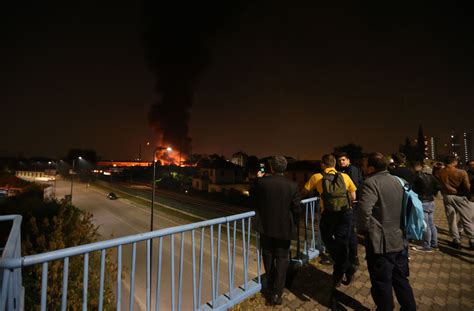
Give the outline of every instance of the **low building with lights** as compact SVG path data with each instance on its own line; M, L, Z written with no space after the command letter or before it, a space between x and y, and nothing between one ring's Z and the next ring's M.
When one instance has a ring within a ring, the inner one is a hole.
M97 168L100 169L116 167L120 168L131 167L147 167L152 166L152 162L148 161L116 161L110 160L112 161L101 161L97 162Z
M15 174L16 177L22 179L26 181L41 183L42 182L47 182L54 181L56 178L56 171L54 170L46 170L44 171L16 171Z

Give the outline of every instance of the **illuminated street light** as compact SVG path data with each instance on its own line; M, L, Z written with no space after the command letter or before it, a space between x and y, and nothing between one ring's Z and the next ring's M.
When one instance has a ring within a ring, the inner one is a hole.
M71 178L71 182L70 197L70 204L72 205L73 186L73 182L75 171L75 157L72 162ZM81 160L84 159L80 156L79 155L78 160Z
M165 150L169 152L172 151L172 147L165 147L159 146L154 149L153 154L152 161L153 159L153 171L152 190L151 209L151 214L150 231L153 231L154 210L155 187L156 173L156 152L158 151Z
M154 149L153 154L152 161L153 159L153 172L152 189L151 210L151 212L150 231L153 231L154 211L154 206L155 190L156 170L156 152L160 150L165 150L169 152L172 151L172 147L163 147L159 146ZM150 248L150 261L153 262L153 243L151 243ZM150 276L152 273L152 265L150 268ZM149 143L146 144L149 145Z

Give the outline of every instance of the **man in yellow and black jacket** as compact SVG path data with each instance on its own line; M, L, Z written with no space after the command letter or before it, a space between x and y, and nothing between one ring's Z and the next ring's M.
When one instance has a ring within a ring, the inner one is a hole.
M350 203L356 199L356 187L350 177L346 174L338 172L335 170L336 160L332 154L327 154L322 157L322 173L314 174L305 185L302 194L304 197L313 190L317 191L321 197L321 211L320 230L322 238L334 262L333 267L333 288L338 287L346 276L345 284L349 284L355 272L349 260L348 253L348 247L352 231L353 220L353 212Z

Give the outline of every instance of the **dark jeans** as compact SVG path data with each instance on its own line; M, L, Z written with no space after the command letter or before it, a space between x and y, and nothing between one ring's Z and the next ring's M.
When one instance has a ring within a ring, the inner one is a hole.
M409 273L408 258L408 253L406 249L399 252L380 254L374 254L371 242L367 240L366 251L366 259L372 286L371 293L374 301L377 306L377 310L394 310L392 290L392 286L402 310L416 310L416 303L414 298L413 291L408 280Z
M260 239L262 251L262 256L267 280L268 290L273 294L282 295L285 283L287 270L289 263L289 258L290 240L282 240L266 236L261 233Z
M357 253L358 247L358 242L357 233L355 227L355 220L353 216L353 218L351 232L351 237L350 237L348 254L350 265L354 266L359 264L358 255L358 251ZM356 211L358 207L357 203L354 203L353 208L353 214L357 212Z
M351 263L349 260L349 243L354 233L352 220L353 216L353 212L351 208L346 210L337 212L323 211L320 222L322 239L328 250L334 262L333 271L333 277L337 278L337 277L341 276L351 268Z

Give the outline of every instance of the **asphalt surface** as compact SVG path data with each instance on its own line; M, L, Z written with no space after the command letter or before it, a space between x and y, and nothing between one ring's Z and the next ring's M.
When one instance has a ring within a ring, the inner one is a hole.
M208 200L204 198L200 198L184 193L179 193L157 188L155 198L155 202L159 203L163 205L176 207L182 211L187 212L197 217L204 219L210 219L224 216L225 215L234 215L240 213L248 212L248 209L240 206L236 206ZM141 183L133 183L117 182L111 183L102 181L98 181L96 183L105 187L110 187L133 196L149 200L151 196L151 186Z
M103 240L147 232L150 230L150 221L151 217L149 203L140 204L126 199L117 193L119 200L109 200L106 196L108 192L88 184L75 182L73 190L73 204L83 210L93 214L93 223L99 227L99 232ZM163 254L160 295L160 306L162 310L167 310L172 308L171 289L171 263L174 259L175 283L175 306L177 306L180 247L181 241L180 236L175 236L173 246L169 237L164 237L162 248ZM137 248L134 305L135 310L145 310L146 296L146 242L139 242ZM193 304L192 255L191 234L187 233L184 240L184 254L182 310L192 309ZM205 230L203 261L203 272L201 304L211 300L211 296L210 243L209 231ZM131 286L130 273L132 269L132 245L123 246L123 264L124 278L122 284L122 306L127 309L130 303L129 295ZM181 225L189 222L188 218L166 212L166 208L155 208L154 217L154 230ZM226 237L223 233L221 245L221 256L219 272L219 295L228 290L228 265ZM157 263L157 252L159 248L159 241L153 241L153 254L152 308L154 308L158 261ZM242 255L241 257L242 247L238 244L236 248L235 285L243 284ZM70 182L58 180L56 184L56 197L60 199L70 192ZM255 250L251 247L250 264L250 277L255 277L257 269L256 264ZM199 263L199 247L201 231L196 231L195 236L196 263ZM214 253L217 249L217 231L215 227L214 234ZM174 258L170 257L172 245L174 249ZM168 200L167 207L171 204Z
M448 228L442 200L436 199L435 222L438 229L438 238L440 250L428 253L410 250L410 283L413 288L418 310L462 310L470 311L474 310L474 252L467 249L469 243L465 236L462 241L463 249L457 251L447 245L451 239L448 234ZM259 294L235 307L234 310L329 310L329 301L332 266L322 265L317 259L299 269L297 274L290 288L286 288L283 297L283 306L268 306L263 297ZM359 258L362 259L360 268L355 277L354 281L348 286L341 285L337 292L338 304L337 310L375 310L375 305L372 299L370 291L371 286L365 259L365 249L363 245L359 245ZM394 296L396 309L400 309Z

